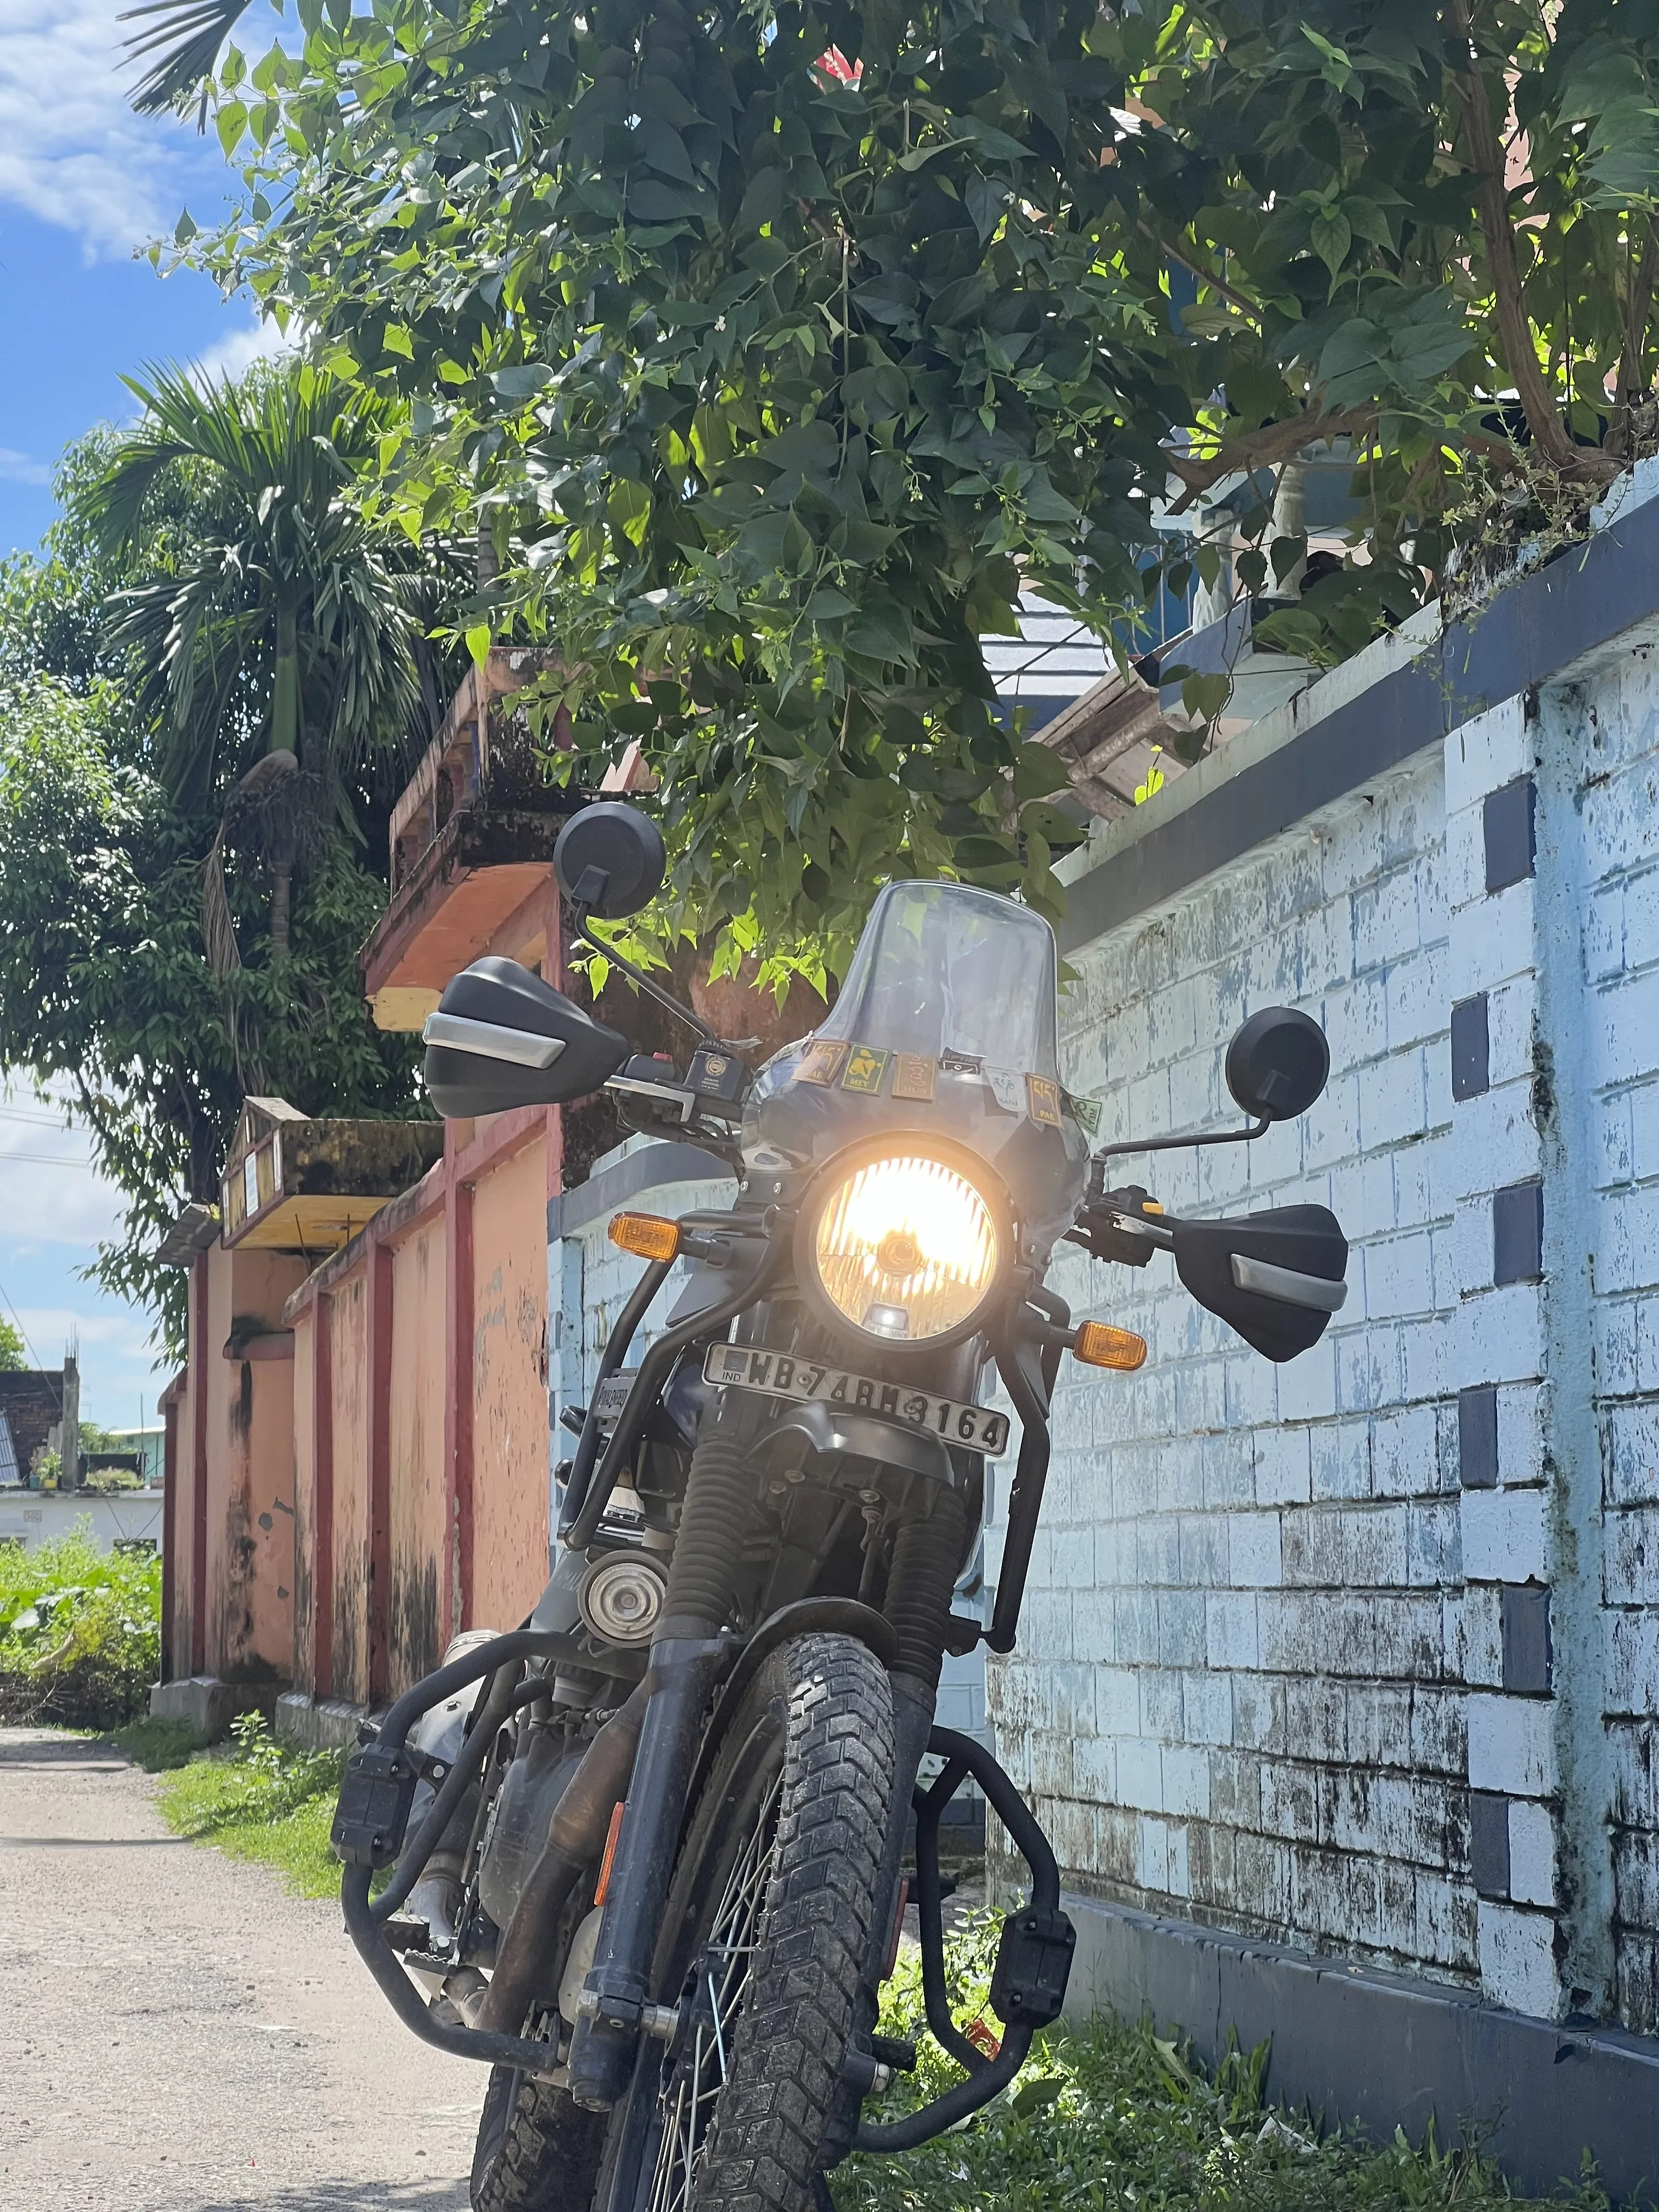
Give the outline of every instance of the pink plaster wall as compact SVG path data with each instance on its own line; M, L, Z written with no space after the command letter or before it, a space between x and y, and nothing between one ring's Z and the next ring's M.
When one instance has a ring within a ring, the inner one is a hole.
M173 1607L171 1644L174 1675L184 1678L193 1671L194 1502L197 1470L194 1364L187 1365L185 1380L176 1400L175 1509L173 1524ZM195 1342L195 1292L191 1285L190 1305L191 1344Z
M333 1594L331 1695L364 1704L369 1695L368 1596L368 1486L367 1291L366 1272L360 1268L329 1292L332 1396Z
M545 1143L531 1141L476 1181L473 1219L473 1581L466 1611L468 1626L514 1627L533 1606L546 1581L549 1538L549 1431L545 1357L547 1274Z
M293 1380L287 1361L227 1359L222 1351L234 1328L240 1338L259 1325L278 1331L285 1299L305 1277L305 1262L295 1255L215 1249L209 1254L207 1355L208 1583L207 1662L209 1671L226 1679L289 1674L293 1644L294 1520L292 1428Z
M392 1305L389 1422L391 1592L388 1626L391 1691L396 1695L441 1662L440 1589L449 1553L444 1460L447 1358L445 1224L441 1214L416 1230L394 1249L392 1267Z
M313 1668L314 1608L317 1583L317 1547L314 1437L314 1352L317 1326L316 1307L307 1304L295 1318L295 1358L291 1371L293 1385L292 1436L293 1494L295 1514L295 1553L294 1580L292 1680L296 1687L313 1695L318 1692Z

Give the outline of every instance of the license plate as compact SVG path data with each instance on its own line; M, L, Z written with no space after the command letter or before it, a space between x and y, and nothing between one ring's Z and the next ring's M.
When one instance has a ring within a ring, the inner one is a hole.
M710 1347L705 1359L704 1379L711 1384L749 1389L793 1400L823 1402L848 1411L867 1413L934 1434L951 1444L981 1455L998 1455L1006 1449L1010 1425L1006 1414L903 1386L878 1381L790 1355L757 1349L718 1345Z

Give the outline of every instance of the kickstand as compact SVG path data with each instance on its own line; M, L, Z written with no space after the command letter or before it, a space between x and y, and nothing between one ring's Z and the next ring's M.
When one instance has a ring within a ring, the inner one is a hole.
M812 2192L815 2212L836 2212L825 2174L820 2172L812 2176Z

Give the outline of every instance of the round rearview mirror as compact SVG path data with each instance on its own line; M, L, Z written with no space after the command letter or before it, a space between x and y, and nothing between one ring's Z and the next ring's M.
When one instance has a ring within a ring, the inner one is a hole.
M1240 1107L1253 1117L1275 1121L1295 1118L1307 1110L1323 1091L1329 1071L1329 1049L1322 1030L1309 1015L1293 1009L1275 1006L1261 1011L1244 1024L1229 1045L1224 1070L1229 1091Z
M555 846L554 867L559 887L568 899L604 920L618 920L637 913L648 904L660 886L665 872L665 849L656 824L634 807L618 801L600 801L582 809L567 822Z

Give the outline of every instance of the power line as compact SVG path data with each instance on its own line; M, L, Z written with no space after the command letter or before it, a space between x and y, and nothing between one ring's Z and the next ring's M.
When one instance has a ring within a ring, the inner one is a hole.
M0 1298L10 1311L24 1343L33 1359L37 1370L46 1371L37 1351L29 1337L21 1316L3 1285L0 1284ZM59 1412L61 1416L62 1408L60 1395Z
M0 1167L12 1161L29 1164L98 1171L99 1163L90 1160L0 1150Z

